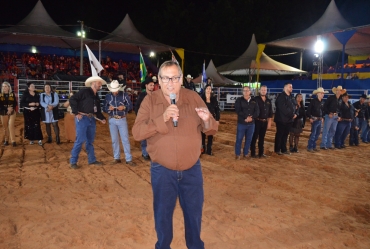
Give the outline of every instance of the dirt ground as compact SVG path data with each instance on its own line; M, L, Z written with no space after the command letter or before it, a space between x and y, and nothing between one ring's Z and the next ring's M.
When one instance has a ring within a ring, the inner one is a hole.
M219 130L213 148L214 156L202 155L201 160L204 177L205 200L203 212L202 237L207 249L284 248L361 248L370 249L370 143L339 150L321 151L313 154L305 151L310 125L306 125L300 143L300 152L289 156L273 155L274 127L267 132L265 145L269 159L234 160L234 147L236 128L236 114L222 112ZM29 145L23 138L23 116L17 116L16 123L17 148L0 146L0 249L78 248L97 249L109 248L142 249L153 248L156 241L152 205L149 162L142 160L140 146L131 136L132 151L137 167L131 167L125 164L111 165L113 158L108 125L98 124L95 145L96 157L105 163L104 167L88 166L86 153L82 151L79 162L80 170L69 169L69 156L73 145L64 139L64 120L60 121L62 144ZM181 207L177 205L174 216L174 238L172 244L172 249L185 249L184 228ZM130 133L135 116L129 114Z

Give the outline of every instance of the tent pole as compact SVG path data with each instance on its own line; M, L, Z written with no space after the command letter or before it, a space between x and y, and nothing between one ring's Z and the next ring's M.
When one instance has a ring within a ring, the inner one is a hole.
M345 47L345 43L343 43L342 50L342 59L341 74L341 85L343 86L344 81L343 76L344 78L344 61Z
M101 65L101 40L99 40L99 62ZM100 71L99 73L99 77L101 75Z
M300 53L300 69L302 72L302 68L303 54L303 50L301 50ZM302 75L301 73L300 76Z

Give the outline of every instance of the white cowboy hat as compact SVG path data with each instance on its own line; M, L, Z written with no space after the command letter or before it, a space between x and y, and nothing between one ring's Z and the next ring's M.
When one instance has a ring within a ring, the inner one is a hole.
M341 91L341 95L345 93L346 91L346 89L343 89L342 86L337 86L339 87L334 87L333 86L332 91L335 95L339 89Z
M110 92L118 92L122 86L124 84L118 84L120 83L116 80L114 80L109 84L107 84L107 86Z
M97 81L103 82L102 83L102 85L106 85L107 84L106 81L101 78L102 77L96 76L91 76L93 77L89 77L85 82L85 86L87 87L91 87L91 83Z
M188 78L193 79L193 77L189 74L185 77Z
M315 95L319 93L328 93L328 91L326 91L321 87L317 88L317 89L313 91L314 96Z

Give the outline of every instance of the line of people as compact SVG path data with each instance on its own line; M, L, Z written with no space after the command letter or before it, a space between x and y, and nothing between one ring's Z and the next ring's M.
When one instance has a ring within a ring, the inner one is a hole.
M317 142L321 132L321 127L323 126L322 138L320 146L321 150L334 149L341 149L345 148L345 141L349 134L350 136L349 146L359 146L359 134L364 144L370 142L370 100L366 103L366 99L370 97L363 94L358 101L353 104L349 102L350 95L340 86L332 88L333 95L329 96L326 101L323 100L324 94L328 92L321 87L313 91L313 96L306 112L302 94L292 95L293 88L291 83L285 83L283 91L279 95L275 101L276 109L274 120L276 124L276 129L274 145L274 152L278 155L289 155L292 153L298 153L299 139L305 125L307 117L311 125L311 133L308 140L307 149L308 152L313 152L320 151L317 147ZM267 86L261 86L259 90L259 96L251 98L251 90L247 85L243 89L243 95L236 100L235 105L235 110L238 116L237 123L237 129L235 147L235 158L238 160L248 157L249 151L252 158L264 158L268 157L264 153L264 139L267 129L271 128L272 116L273 116L271 100L266 97L267 91ZM241 157L241 146L244 138L245 140ZM258 139L258 156L256 153L256 143ZM287 148L288 136L289 138L289 149Z

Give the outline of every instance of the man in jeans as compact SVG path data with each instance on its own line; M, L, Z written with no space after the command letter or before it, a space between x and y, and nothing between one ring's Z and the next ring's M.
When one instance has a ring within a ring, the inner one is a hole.
M311 133L309 137L307 149L309 153L310 152L319 151L316 147L316 143L319 137L321 132L321 128L322 120L324 109L324 103L323 98L325 93L328 93L321 87L313 91L313 95L315 95L318 97L311 100L309 105L307 109L307 117L308 117L311 124Z
M324 121L324 125L322 139L320 146L320 149L326 150L329 149L335 149L332 145L332 141L336 131L337 123L338 125L339 105L340 107L342 101L341 96L343 94L347 91L341 87L343 86L339 86L337 87L333 87L331 91L335 94L333 95L329 96L324 105L324 114L325 112Z
M214 135L218 128L217 122L210 113L205 103L196 92L182 87L183 76L182 71L177 62L166 61L159 68L158 78L161 89L146 96L141 104L132 132L135 140L139 141L147 139L147 149L151 158L151 181L153 194L155 227L157 235L156 249L169 249L173 238L173 214L178 197L184 216L186 246L190 249L204 249L204 244L200 237L202 216L202 210L204 199L202 170L200 160L201 132L210 135ZM170 94L173 100L171 102Z
M122 144L124 149L126 164L133 166L137 166L132 160L132 156L130 150L130 142L129 138L128 127L126 118L128 111L132 110L132 103L128 94L119 89L123 86L116 80L114 80L109 84L107 86L111 93L108 93L105 98L104 105L104 111L109 114L109 124L110 132L112 140L113 153L114 159L113 164L121 163L120 154L120 143L119 138L121 138Z
M145 84L146 90L140 93L137 100L135 104L134 110L137 116L141 104L143 100L146 96L147 94L151 94L153 92L154 88L154 82L148 80L144 82ZM147 151L147 141L145 140L141 140L143 141L140 141L142 152L142 156L144 160L149 161L150 159L150 157ZM154 76L153 77L154 79Z
M251 92L250 87L246 86L243 89L243 96L238 98L235 102L235 110L237 114L237 130L235 146L235 159L240 161L241 146L244 136L245 140L243 152L243 158L246 158L248 154L251 142L253 137L255 126L255 121L259 114L259 108L258 104L255 100L251 98Z
M88 164L99 166L103 164L96 160L93 144L95 138L96 128L96 124L95 115L104 125L106 122L105 118L101 112L100 101L99 97L97 93L106 82L98 76L92 76L85 81L86 88L80 90L69 99L70 106L75 117L76 131L76 139L71 153L70 164L71 169L78 169L77 162L83 143L86 142L85 147L88 157Z

